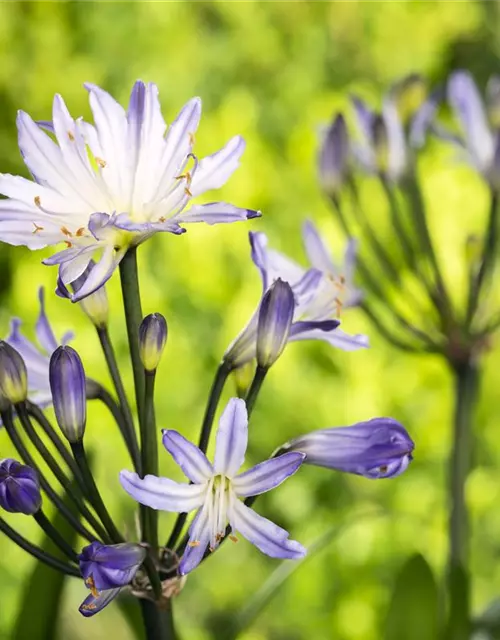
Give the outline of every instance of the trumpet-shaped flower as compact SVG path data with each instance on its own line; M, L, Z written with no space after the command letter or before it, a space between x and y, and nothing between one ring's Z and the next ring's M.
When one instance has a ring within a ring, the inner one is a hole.
M107 93L93 84L86 84L95 125L72 118L61 96L54 96L52 123L36 123L25 112L19 112L17 121L21 153L34 181L7 174L0 175L0 192L9 198L0 202L0 240L38 250L46 246L65 245L64 249L45 260L45 264L59 266L59 288L70 284L83 274L93 258L96 262L85 283L69 297L76 301L92 293L108 280L130 246L136 246L160 230L178 234L185 232L182 224L192 222L222 223L255 217L259 213L222 202L188 206L195 197L222 186L238 166L244 147L242 138L234 137L219 151L199 161L194 152L194 138L201 115L201 101L196 97L187 103L168 129L161 112L157 85L138 81L133 87L127 112Z
M368 338L363 335L350 335L338 328L340 323L338 319L342 306L353 306L360 301L360 292L353 287L352 280L355 257L355 245L351 242L346 253L345 275L340 275L327 255L325 247L311 223L304 228L304 237L307 253L313 261L313 268L305 269L281 253L268 248L268 239L263 232L249 233L252 250L252 258L261 275L264 295L279 278L291 286L295 301L293 320L288 336L288 342L300 340L321 340L343 350L350 351L368 347ZM260 309L260 305L248 324L228 348L223 359L233 368L239 368L256 357L256 350Z
M121 471L120 478L123 488L137 501L154 509L176 512L189 512L197 510L189 530L189 542L180 563L179 570L181 575L187 574L198 565L207 549L214 550L225 536L228 521L233 532L237 531L263 552L271 557L297 559L304 556L305 550L298 542L290 540L286 531L275 524L259 515L243 503L241 499L263 493L275 488L299 469L305 454L293 452L265 461L242 473L238 473L244 461L248 438L248 423L246 407L242 399L232 398L221 416L217 436L215 456L213 466L203 452L177 432L170 430L163 430L163 444L183 471L191 483L177 483L170 479L147 475L143 478L129 471Z
M26 365L28 384L28 399L41 407L49 406L52 402L52 398L49 380L49 371L50 357L60 344L66 345L74 335L70 332L66 333L58 343L45 312L44 295L44 290L40 287L39 292L40 312L35 327L36 336L39 346L37 346L27 339L21 332L21 320L14 318L11 322L11 331L5 341L20 353Z
M81 573L86 585L92 591L80 607L80 611L85 617L89 617L99 612L113 600L119 593L121 589L132 581L146 556L146 550L138 544L124 543L113 545L105 545L96 541L84 548L78 558Z

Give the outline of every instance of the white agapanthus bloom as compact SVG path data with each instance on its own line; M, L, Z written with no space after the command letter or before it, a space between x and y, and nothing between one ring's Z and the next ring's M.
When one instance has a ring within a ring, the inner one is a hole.
M0 193L8 197L0 202L0 241L36 249L64 244L64 249L43 262L49 265L59 265L60 292L85 272L90 261L94 259L96 264L77 293L67 294L75 301L86 297L107 281L129 248L142 242L157 232L183 233L182 223L205 222L210 224L243 220L257 216L257 212L221 202L189 206L193 198L223 185L238 166L245 144L241 137L235 136L218 152L199 161L194 152L195 135L201 115L201 100L195 97L185 105L175 121L168 128L162 116L157 85L138 81L134 85L127 111L108 94L94 84L87 84L95 125L89 124L81 118L73 119L60 95L54 97L52 122L39 124L21 110L17 119L20 152L34 180L0 173Z

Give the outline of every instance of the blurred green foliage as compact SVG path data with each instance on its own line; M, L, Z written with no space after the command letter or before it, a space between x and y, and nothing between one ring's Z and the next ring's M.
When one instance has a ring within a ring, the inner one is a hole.
M161 311L169 321L169 342L158 376L157 423L196 438L212 376L222 352L253 311L260 292L259 276L249 260L248 229L265 229L272 244L302 260L299 230L305 215L314 218L339 252L343 241L316 183L315 160L318 127L338 108L345 108L350 90L376 101L390 82L411 71L420 71L433 81L442 81L452 67L469 66L482 83L499 66L497 2L195 2L38 2L0 3L0 167L3 172L27 174L16 146L15 110L22 108L38 119L50 119L52 94L62 93L73 115L90 116L83 81L96 82L124 102L136 77L159 84L165 118L170 122L189 97L201 95L205 109L196 143L200 156L219 148L232 134L242 134L248 143L241 168L217 197L264 211L262 220L223 227L191 227L185 237L159 236L139 250L144 312ZM307 343L291 346L269 376L252 419L249 463L258 461L286 439L310 429L350 423L378 415L392 415L404 423L416 441L416 460L404 477L381 483L308 468L258 502L258 510L291 530L293 537L306 544L314 542L328 527L348 520L353 510L381 507L386 516L355 522L290 577L251 628L241 636L245 640L380 640L396 573L410 554L423 553L436 575L441 575L446 552L445 463L450 444L452 397L448 373L439 359L404 355L388 347L357 311L345 317L346 330L370 334L372 349L350 354ZM473 521L472 557L474 610L479 613L500 592L500 567L496 561L500 541L498 402L500 357L494 348L486 357L476 428L475 467L466 488ZM243 540L236 546L228 544L190 577L175 604L175 617L184 640L216 638L277 566ZM485 191L478 178L438 149L432 149L422 166L434 237L448 278L459 285L466 235L480 225L486 214ZM53 290L56 271L39 265L44 253L2 245L0 253L0 326L4 334L12 314L24 319L30 336L37 311L36 292L40 283ZM122 444L107 414L92 405L86 440L94 452L98 480L115 518L134 533L133 503L118 487L117 472L128 464ZM84 585L68 580L60 613L59 637L68 640L132 637L118 607L112 606L94 619L83 620L76 609L85 595ZM33 561L3 537L0 541L0 638L10 638ZM58 335L73 327L88 373L108 384L95 333L79 309L49 295L48 307ZM133 393L117 277L110 283L111 331L128 389ZM26 535L39 536L26 517L9 518ZM369 203L375 220L383 204L377 194ZM166 453L161 460L163 473L177 474ZM166 540L173 518L163 513L160 518ZM0 435L1 457L12 453L4 433Z

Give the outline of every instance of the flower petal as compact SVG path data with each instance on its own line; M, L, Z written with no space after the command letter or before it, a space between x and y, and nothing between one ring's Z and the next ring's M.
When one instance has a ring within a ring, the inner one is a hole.
M38 294L40 306L40 311L38 319L35 326L35 329L38 341L48 355L49 355L58 348L58 343L52 330L45 312L44 295L44 288L40 286Z
M193 178L190 190L194 197L200 195L206 191L222 187L227 181L234 171L238 168L240 159L244 151L246 145L244 139L239 136L235 136L221 149L215 153L202 159Z
M297 541L289 540L289 536L288 532L269 520L259 515L233 496L231 502L229 513L229 518L232 529L237 531L258 548L262 552L271 557L286 559L298 559L304 557L306 553L306 549Z
M368 337L362 334L351 335L338 328L330 331L324 331L317 329L312 329L308 331L299 332L291 337L289 341L306 340L322 340L327 342L333 346L344 351L354 351L363 348L369 348L369 341Z
M132 498L138 502L154 509L175 512L188 512L201 506L204 501L206 485L179 483L169 479L150 475L140 478L138 474L124 470L120 474L120 481L123 487Z
M210 538L209 513L207 506L199 509L189 529L190 537L180 563L178 571L180 575L185 575L198 566L202 559L208 546Z
M87 597L79 608L79 612L86 617L90 617L98 613L107 606L110 602L116 598L121 591L122 587L121 587L100 592L97 598L91 594Z
M314 224L310 221L306 221L303 226L303 232L302 232L305 251L310 262L311 266L327 274L338 275L338 271L334 266L326 246L319 234Z
M163 430L163 444L190 481L196 484L201 484L207 481L213 474L213 469L205 455L197 446L193 444L176 431L172 430Z
M172 220L178 223L187 223L204 222L208 224L227 223L246 220L260 217L261 212L237 207L231 204L223 202L214 202L201 205L194 205L189 209L174 216Z
M214 465L215 473L225 475L231 478L238 472L244 461L248 438L248 419L246 406L244 400L237 398L231 398L228 403L220 419L216 442Z
M295 452L291 452L265 461L257 465L233 479L232 485L238 497L247 497L261 494L275 488L290 476L296 472L304 460L305 456Z
M127 246L116 252L114 247L110 245L105 248L100 259L89 273L89 276L79 290L70 297L74 303L93 293L107 282L123 258L127 250ZM85 271L88 261L79 274L80 275ZM78 266L82 267L83 263ZM89 254L89 262L91 257Z

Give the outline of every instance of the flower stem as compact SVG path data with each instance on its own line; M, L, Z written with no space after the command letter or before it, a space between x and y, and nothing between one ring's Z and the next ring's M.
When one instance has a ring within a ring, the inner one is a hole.
M470 618L469 613L469 594L455 588L452 577L464 572L467 579L468 569L469 525L465 493L465 487L471 464L472 426L472 420L478 393L478 371L476 365L471 360L451 365L455 378L455 411L453 441L453 447L449 463L449 488L450 504L448 572L450 603L450 619L451 623L459 618L468 622ZM452 635L453 639L458 640L468 638L468 630L463 628Z
M114 351L107 328L96 328L99 339L106 361L118 398L120 410L122 414L123 433L128 449L136 470L140 473L140 454L138 445L137 436L131 411L116 359Z
M258 366L246 398L245 400L248 414L249 418L250 417L262 385L268 372L268 368Z
M154 392L156 372L146 372L145 379L145 396L143 405L144 409L140 420L141 440L141 465L144 475L158 475L158 450L155 413L154 408ZM149 544L152 552L156 558L159 546L158 537L158 512L144 505L140 505L141 521L144 540Z
M115 543L123 542L123 538L111 518L103 501L94 479L88 463L87 457L82 442L70 443L73 455L78 465L85 483L92 505L102 522L106 530Z
M214 417L227 379L231 371L230 365L223 361L219 366L216 372L212 385L202 424L198 446L200 450L206 453L212 429ZM166 545L166 549L173 549L176 544L181 533L187 518L187 513L180 513L177 517L172 531Z
M159 609L154 602L146 599L141 599L140 603L146 635L146 640L176 640L177 637L174 626L171 604L171 600L168 601L168 607L163 609Z
M62 561L41 549L27 540L11 527L0 517L0 531L13 541L16 544L31 555L52 568L67 575L77 577L81 577L80 572L77 568Z
M128 250L120 264L120 275L129 346L130 353L133 371L136 401L139 417L143 412L144 390L144 370L140 359L138 335L139 327L143 319L142 312L138 278L137 263L137 249L135 247Z
M41 509L33 516L35 520L46 534L69 559L74 562L79 562L76 553L50 522Z

